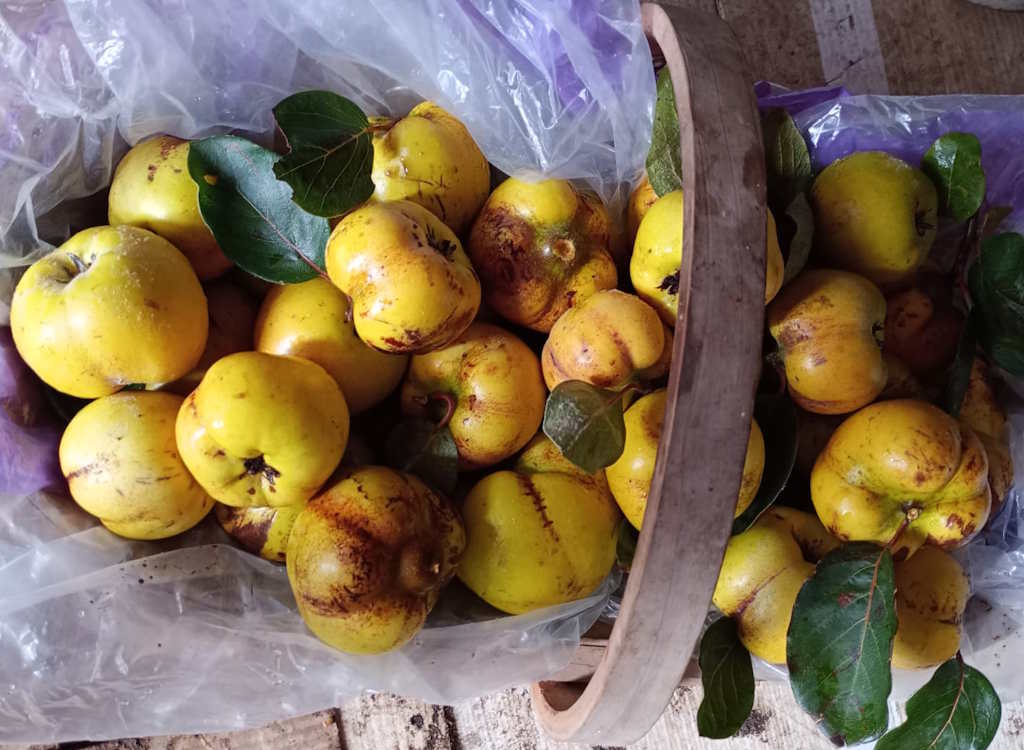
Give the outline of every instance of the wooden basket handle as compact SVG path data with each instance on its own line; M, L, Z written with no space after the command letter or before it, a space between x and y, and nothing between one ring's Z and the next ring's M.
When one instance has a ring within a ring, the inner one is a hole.
M747 67L735 38L721 19L699 11L644 3L641 13L646 34L660 47L670 71L680 123L685 216L678 316L663 432L642 530L620 610L601 663L588 683L541 682L532 686L533 705L540 724L554 739L605 745L623 745L641 738L662 714L681 678L702 629L730 531L739 488L760 365L764 310L765 230L765 169L759 116Z

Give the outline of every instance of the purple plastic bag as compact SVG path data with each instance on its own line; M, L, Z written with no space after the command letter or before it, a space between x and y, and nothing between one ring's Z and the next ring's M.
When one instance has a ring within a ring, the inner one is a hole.
M60 431L45 398L43 387L18 354L15 348L10 328L4 326L0 331L0 444L0 494L28 494L47 487L56 487L62 484L57 455Z

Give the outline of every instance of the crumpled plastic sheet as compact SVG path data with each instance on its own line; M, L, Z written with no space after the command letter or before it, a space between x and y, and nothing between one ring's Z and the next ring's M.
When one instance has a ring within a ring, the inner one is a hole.
M460 118L498 169L521 177L558 176L582 182L620 209L643 166L649 144L654 98L652 63L635 0L452 0L340 2L336 0L58 0L0 4L0 270L0 321L6 321L16 272L79 228L103 222L104 189L127 146L158 132L190 137L233 130L270 145L273 104L294 91L324 87L352 98L369 114L403 114L420 99L433 99ZM377 658L346 656L324 646L303 627L282 568L234 548L212 518L189 533L165 542L141 543L115 538L80 511L63 491L42 491L61 480L55 463L58 429L52 422L28 420L41 393L4 334L0 334L0 541L0 743L49 742L241 729L328 707L364 690L388 690L434 702L452 702L545 677L565 666L617 583L615 574L587 599L511 618L492 610L455 583L447 589L425 628L407 647Z
M999 231L1024 231L1024 96L942 96L908 97L853 95L841 87L792 91L767 83L759 83L756 88L762 110L780 107L788 110L808 141L815 171L856 150L884 150L917 165L936 137L953 130L974 133L982 143L982 162L987 178L986 206L1008 206L1014 209L1001 226ZM1004 375L998 397L1008 412L1008 436L1015 467L1015 485L1004 505L979 537L956 553L970 577L972 596L965 615L962 648L966 661L984 671L1004 700L1019 700L1024 694L1024 670L1019 669L1024 651L1024 425L1024 383ZM894 697L905 699L928 680L933 670L894 670ZM932 254L945 255L959 238L959 228L950 226L944 238L942 230ZM784 670L761 663L756 670L761 677L785 677Z

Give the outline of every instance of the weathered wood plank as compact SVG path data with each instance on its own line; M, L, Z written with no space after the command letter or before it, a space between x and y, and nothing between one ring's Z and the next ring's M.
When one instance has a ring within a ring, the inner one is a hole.
M455 740L455 720L450 708L428 704L418 701L387 694L371 694L346 703L340 710L340 729L344 750L456 750L458 746Z

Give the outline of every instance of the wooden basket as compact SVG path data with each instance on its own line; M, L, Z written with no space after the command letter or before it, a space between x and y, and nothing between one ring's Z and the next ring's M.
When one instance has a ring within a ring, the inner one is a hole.
M721 19L699 11L644 3L642 10L644 28L653 48L660 49L671 74L680 125L684 199L683 259L680 276L679 309L663 432L639 541L618 617L607 638L587 638L566 680L541 682L532 686L533 708L541 725L554 739L604 745L628 744L644 735L665 709L687 666L706 617L732 523L759 375L764 314L765 170L759 118L751 80L737 41Z

